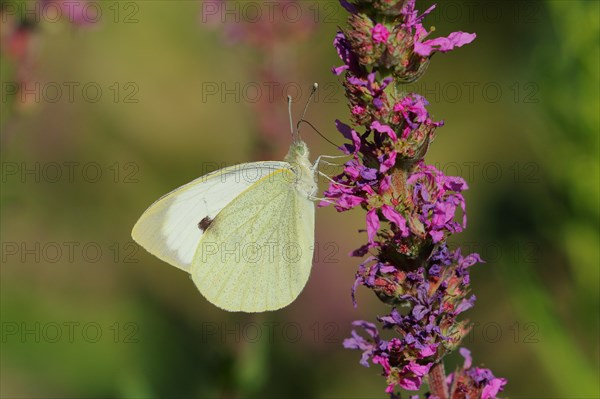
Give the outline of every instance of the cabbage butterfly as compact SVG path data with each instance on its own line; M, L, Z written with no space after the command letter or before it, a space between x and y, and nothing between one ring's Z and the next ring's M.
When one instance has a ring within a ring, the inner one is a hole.
M216 306L228 311L259 312L279 309L288 305L299 295L308 280L313 259L315 209L313 201L317 190L316 172L319 160L311 165L307 146L292 129L293 142L283 162L271 161L247 163L222 169L199 178L161 197L144 212L133 228L132 236L135 241L158 258L189 273L202 295ZM318 87L315 83L311 96Z

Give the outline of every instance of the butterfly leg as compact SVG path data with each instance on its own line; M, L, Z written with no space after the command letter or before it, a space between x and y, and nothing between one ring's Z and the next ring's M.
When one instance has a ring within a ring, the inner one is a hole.
M348 157L351 155L347 154L343 155L334 156L326 155L321 155L316 159L314 164L313 167L316 168L319 163L322 162L323 159L336 159ZM328 164L332 164L328 162L327 162ZM324 162L325 164L325 161L323 161Z
M323 159L336 159L348 157L350 155L332 156L324 155L320 155L315 161L312 167L313 173L317 172L321 163L330 166L338 166L336 167L343 166L337 164L326 161Z
M326 161L324 160L320 160L320 163L323 164L330 166L344 166L342 165L331 162Z
M337 182L324 173L320 171L318 171L318 174L322 176L329 181L339 186L347 187L349 188L353 188L353 186L346 185L341 183Z
M309 200L314 201L326 202L332 205L336 205L336 202L329 200L331 199L324 198L320 198L312 196L308 196Z

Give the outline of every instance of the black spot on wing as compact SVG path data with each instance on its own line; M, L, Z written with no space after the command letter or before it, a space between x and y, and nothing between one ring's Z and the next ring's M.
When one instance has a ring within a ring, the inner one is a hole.
M206 216L198 223L198 228L202 231L204 232L211 224L213 220L210 217Z

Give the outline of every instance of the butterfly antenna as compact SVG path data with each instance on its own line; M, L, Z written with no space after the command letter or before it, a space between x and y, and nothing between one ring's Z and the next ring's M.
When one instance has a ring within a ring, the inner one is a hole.
M299 126L301 123L305 123L308 125L318 134L324 139L328 142L334 146L338 149L341 147L339 146L330 140L319 131L313 124L306 120L302 119L301 119L298 124Z
M316 92L318 88L318 83L313 83L311 93L307 101L300 120L298 122L296 126L296 133L299 140L300 134L300 130L299 130L301 122L303 121L307 111L308 107Z
M290 126L292 136L294 139L294 130L292 116L291 107L292 103L292 99L291 95L288 95L288 110Z

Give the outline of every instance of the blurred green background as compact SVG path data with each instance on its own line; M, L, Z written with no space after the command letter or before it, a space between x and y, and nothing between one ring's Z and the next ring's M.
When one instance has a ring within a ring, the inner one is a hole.
M359 261L346 255L364 241L362 212L339 214L329 207L317 210L315 262L309 283L295 303L280 311L256 315L224 313L204 300L186 274L161 262L132 243L130 229L147 206L163 194L215 168L260 159L282 159L289 145L286 94L294 96L294 114L297 119L314 80L322 87L307 118L334 142L342 143L332 121L349 119L342 88L329 69L340 63L331 44L338 26L345 26L346 13L333 1L306 1L291 9L283 3L267 6L259 2L228 2L231 22L236 14L259 22L246 26L243 40L228 38L221 14L203 21L202 2L184 1L96 2L86 11L97 23L81 26L48 14L16 36L14 22L25 2L3 2L1 80L2 191L1 196L1 397L85 397L151 398L166 397L264 398L268 397L365 398L385 397L378 367L366 369L358 364L359 353L341 349L353 319L372 320L387 310L367 290L359 289L357 310L351 305L350 290ZM453 243L480 253L487 263L472 269L472 284L479 301L467 314L475 327L464 344L473 350L474 359L509 381L503 396L514 398L599 398L599 388L599 40L599 1L443 1L425 23L442 36L456 30L478 33L476 42L449 54L434 56L425 78L410 87L430 99L433 117L446 120L426 158L448 174L462 175L471 186L467 194L469 226ZM313 154L336 154L337 150L306 127L302 133ZM460 360L455 354L447 358L446 369L451 371ZM418 9L425 10L432 2L417 1Z

